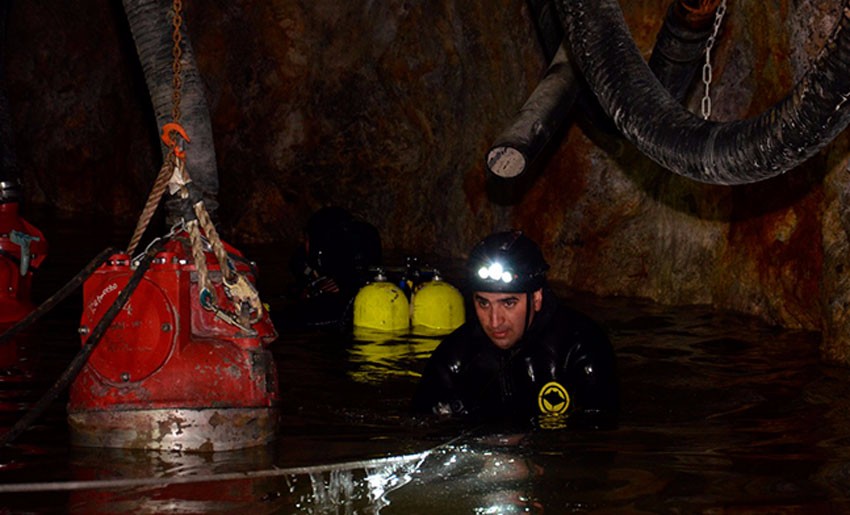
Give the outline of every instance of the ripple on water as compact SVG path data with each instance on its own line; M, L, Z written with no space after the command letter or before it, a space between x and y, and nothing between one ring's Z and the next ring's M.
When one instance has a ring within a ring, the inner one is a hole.
M0 483L184 476L326 465L322 470L268 478L184 485L4 495L1 505L33 513L72 512L85 513L156 510L309 513L562 513L566 512L691 513L749 512L782 513L847 512L850 484L850 373L818 363L819 335L795 331L781 331L751 319L702 307L674 308L625 299L584 298L578 294L567 296L572 304L590 313L608 330L617 354L623 405L619 428L610 431L538 430L517 435L488 427L489 439L456 422L442 424L409 415L408 408L418 375L437 340L419 340L407 335L381 343L340 334L303 332L282 334L272 349L280 371L282 424L278 439L267 447L213 456L172 455L69 449L62 401L0 457ZM7 427L52 383L79 347L77 310L65 309L39 331L39 344L28 348L34 380L15 384L0 381L0 400L7 409L0 420ZM340 469L338 464L383 457L399 457L429 449L434 452L415 467L374 470L367 467ZM263 255L252 255L265 275L286 272L264 265Z

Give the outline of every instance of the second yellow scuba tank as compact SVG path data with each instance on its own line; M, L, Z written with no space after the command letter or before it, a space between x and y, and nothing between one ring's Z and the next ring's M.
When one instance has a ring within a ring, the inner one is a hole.
M414 332L439 333L449 333L464 323L465 319L465 310L463 297L457 288L442 280L436 272L433 279L419 286L412 295L411 304L411 321Z

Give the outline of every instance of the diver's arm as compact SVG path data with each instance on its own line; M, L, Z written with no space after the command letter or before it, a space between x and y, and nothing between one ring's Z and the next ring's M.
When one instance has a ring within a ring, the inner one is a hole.
M466 345L469 341L461 327L446 338L433 352L427 363L413 399L413 409L417 412L444 415L466 414L466 409L462 400L463 394L459 379L459 375L464 365L464 357Z
M601 340L581 342L573 349L569 372L575 389L577 409L570 417L570 426L577 427L609 428L616 426L619 413L619 384L613 351L608 340Z
M413 398L413 409L417 412L444 415L464 414L465 410L455 380L455 375L452 371L449 364L442 360L440 355L434 355L429 360Z

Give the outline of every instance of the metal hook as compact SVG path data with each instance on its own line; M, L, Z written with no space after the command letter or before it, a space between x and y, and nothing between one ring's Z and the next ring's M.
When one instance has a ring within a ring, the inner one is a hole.
M162 127L162 132L161 139L168 147L172 149L177 157L181 159L185 159L185 151L179 148L177 142L172 137L172 132L175 132L187 142L191 141L183 127L179 124L175 122L169 122Z

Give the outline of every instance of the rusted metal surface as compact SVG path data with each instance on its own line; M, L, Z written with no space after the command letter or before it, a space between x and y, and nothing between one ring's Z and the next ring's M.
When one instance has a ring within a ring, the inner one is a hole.
M265 408L235 408L183 409L162 409L80 411L69 415L72 445L86 447L135 448L174 451L199 452L223 451L263 445L274 439L278 426L278 414L276 410Z
M274 438L279 397L276 365L267 347L277 334L267 313L262 313L258 321L248 328L235 325L200 304L201 293L187 243L181 235L166 243L164 251L158 254L143 279L101 340L71 388L68 408L74 443L78 445L201 451L225 450L262 444ZM95 272L84 286L84 307L80 330L83 342L129 281L132 272L129 256L119 254L114 256ZM223 285L219 266L213 257L207 256L217 307L228 304L228 294ZM253 281L253 271L247 262L241 260L234 266ZM239 252L229 246L228 252L237 257Z

